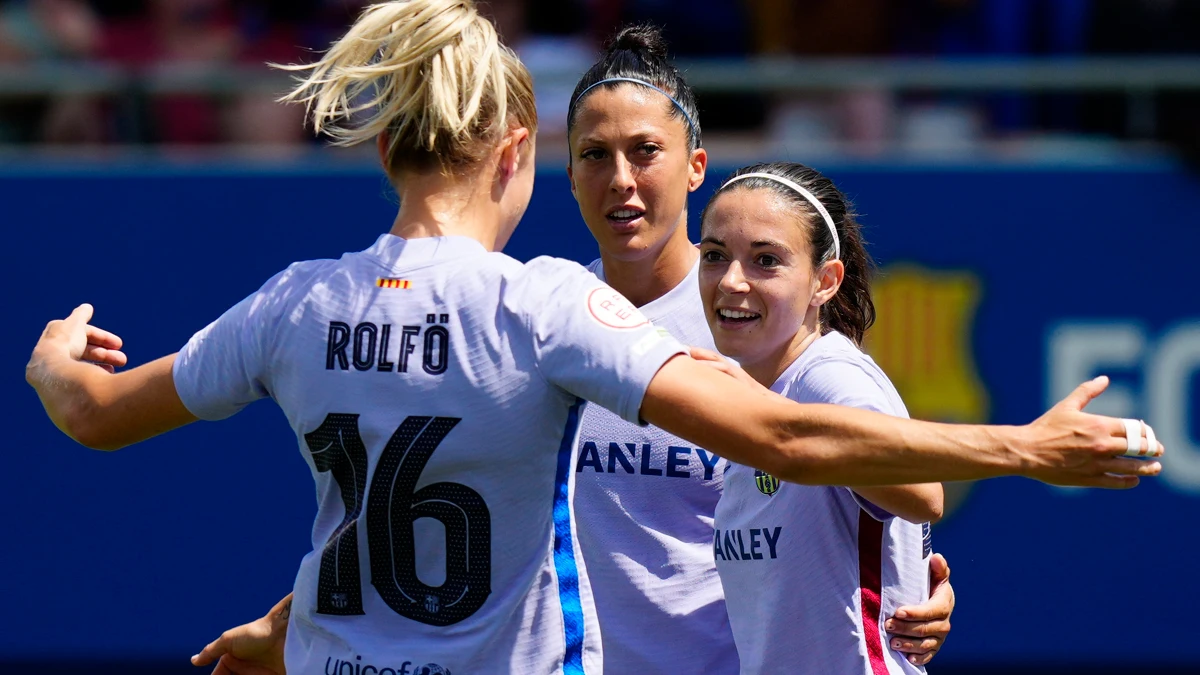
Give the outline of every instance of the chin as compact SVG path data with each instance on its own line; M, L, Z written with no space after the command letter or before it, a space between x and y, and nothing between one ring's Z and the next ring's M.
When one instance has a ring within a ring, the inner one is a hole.
M714 328L710 323L710 331L713 335L715 348L721 355L741 361L745 355L749 353L750 344L746 341L732 336L721 336L720 328Z

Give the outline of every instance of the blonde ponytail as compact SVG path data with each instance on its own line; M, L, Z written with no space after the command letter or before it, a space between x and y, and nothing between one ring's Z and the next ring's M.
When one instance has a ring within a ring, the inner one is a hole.
M493 24L478 13L472 0L396 0L369 6L350 30L313 65L279 66L290 71L310 71L284 101L305 103L316 133L326 133L338 145L351 146L387 132L389 136L388 168L424 170L438 164L443 170L479 160L506 129L510 118L536 132L536 115L530 74L512 51L500 43Z

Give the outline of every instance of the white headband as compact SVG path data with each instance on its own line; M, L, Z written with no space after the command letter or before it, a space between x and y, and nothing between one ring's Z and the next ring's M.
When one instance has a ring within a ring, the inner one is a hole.
M727 181L718 191L722 190L737 181L749 178L760 178L776 182L786 186L799 194L815 207L824 220L833 238L834 252L834 259L840 259L840 242L833 219L819 199L809 191L789 179L769 173L753 172L736 176Z

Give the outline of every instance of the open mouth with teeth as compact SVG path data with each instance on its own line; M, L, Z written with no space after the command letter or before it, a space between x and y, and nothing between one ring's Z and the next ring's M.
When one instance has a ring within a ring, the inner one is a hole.
M623 207L609 211L606 217L612 223L619 225L628 225L641 218L646 214L645 210L629 207Z
M749 323L760 318L760 314L754 312L729 309L718 309L716 313L721 323L736 325Z

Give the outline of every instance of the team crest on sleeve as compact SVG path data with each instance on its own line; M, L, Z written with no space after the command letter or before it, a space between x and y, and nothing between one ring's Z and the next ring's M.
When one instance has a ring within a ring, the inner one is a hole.
M764 495L770 496L776 493L781 482L773 476L760 470L756 470L754 475L757 488Z
M634 329L649 324L648 320L637 307L617 291L607 286L601 286L592 289L587 293L586 303L590 316L599 323L607 327L620 330Z

